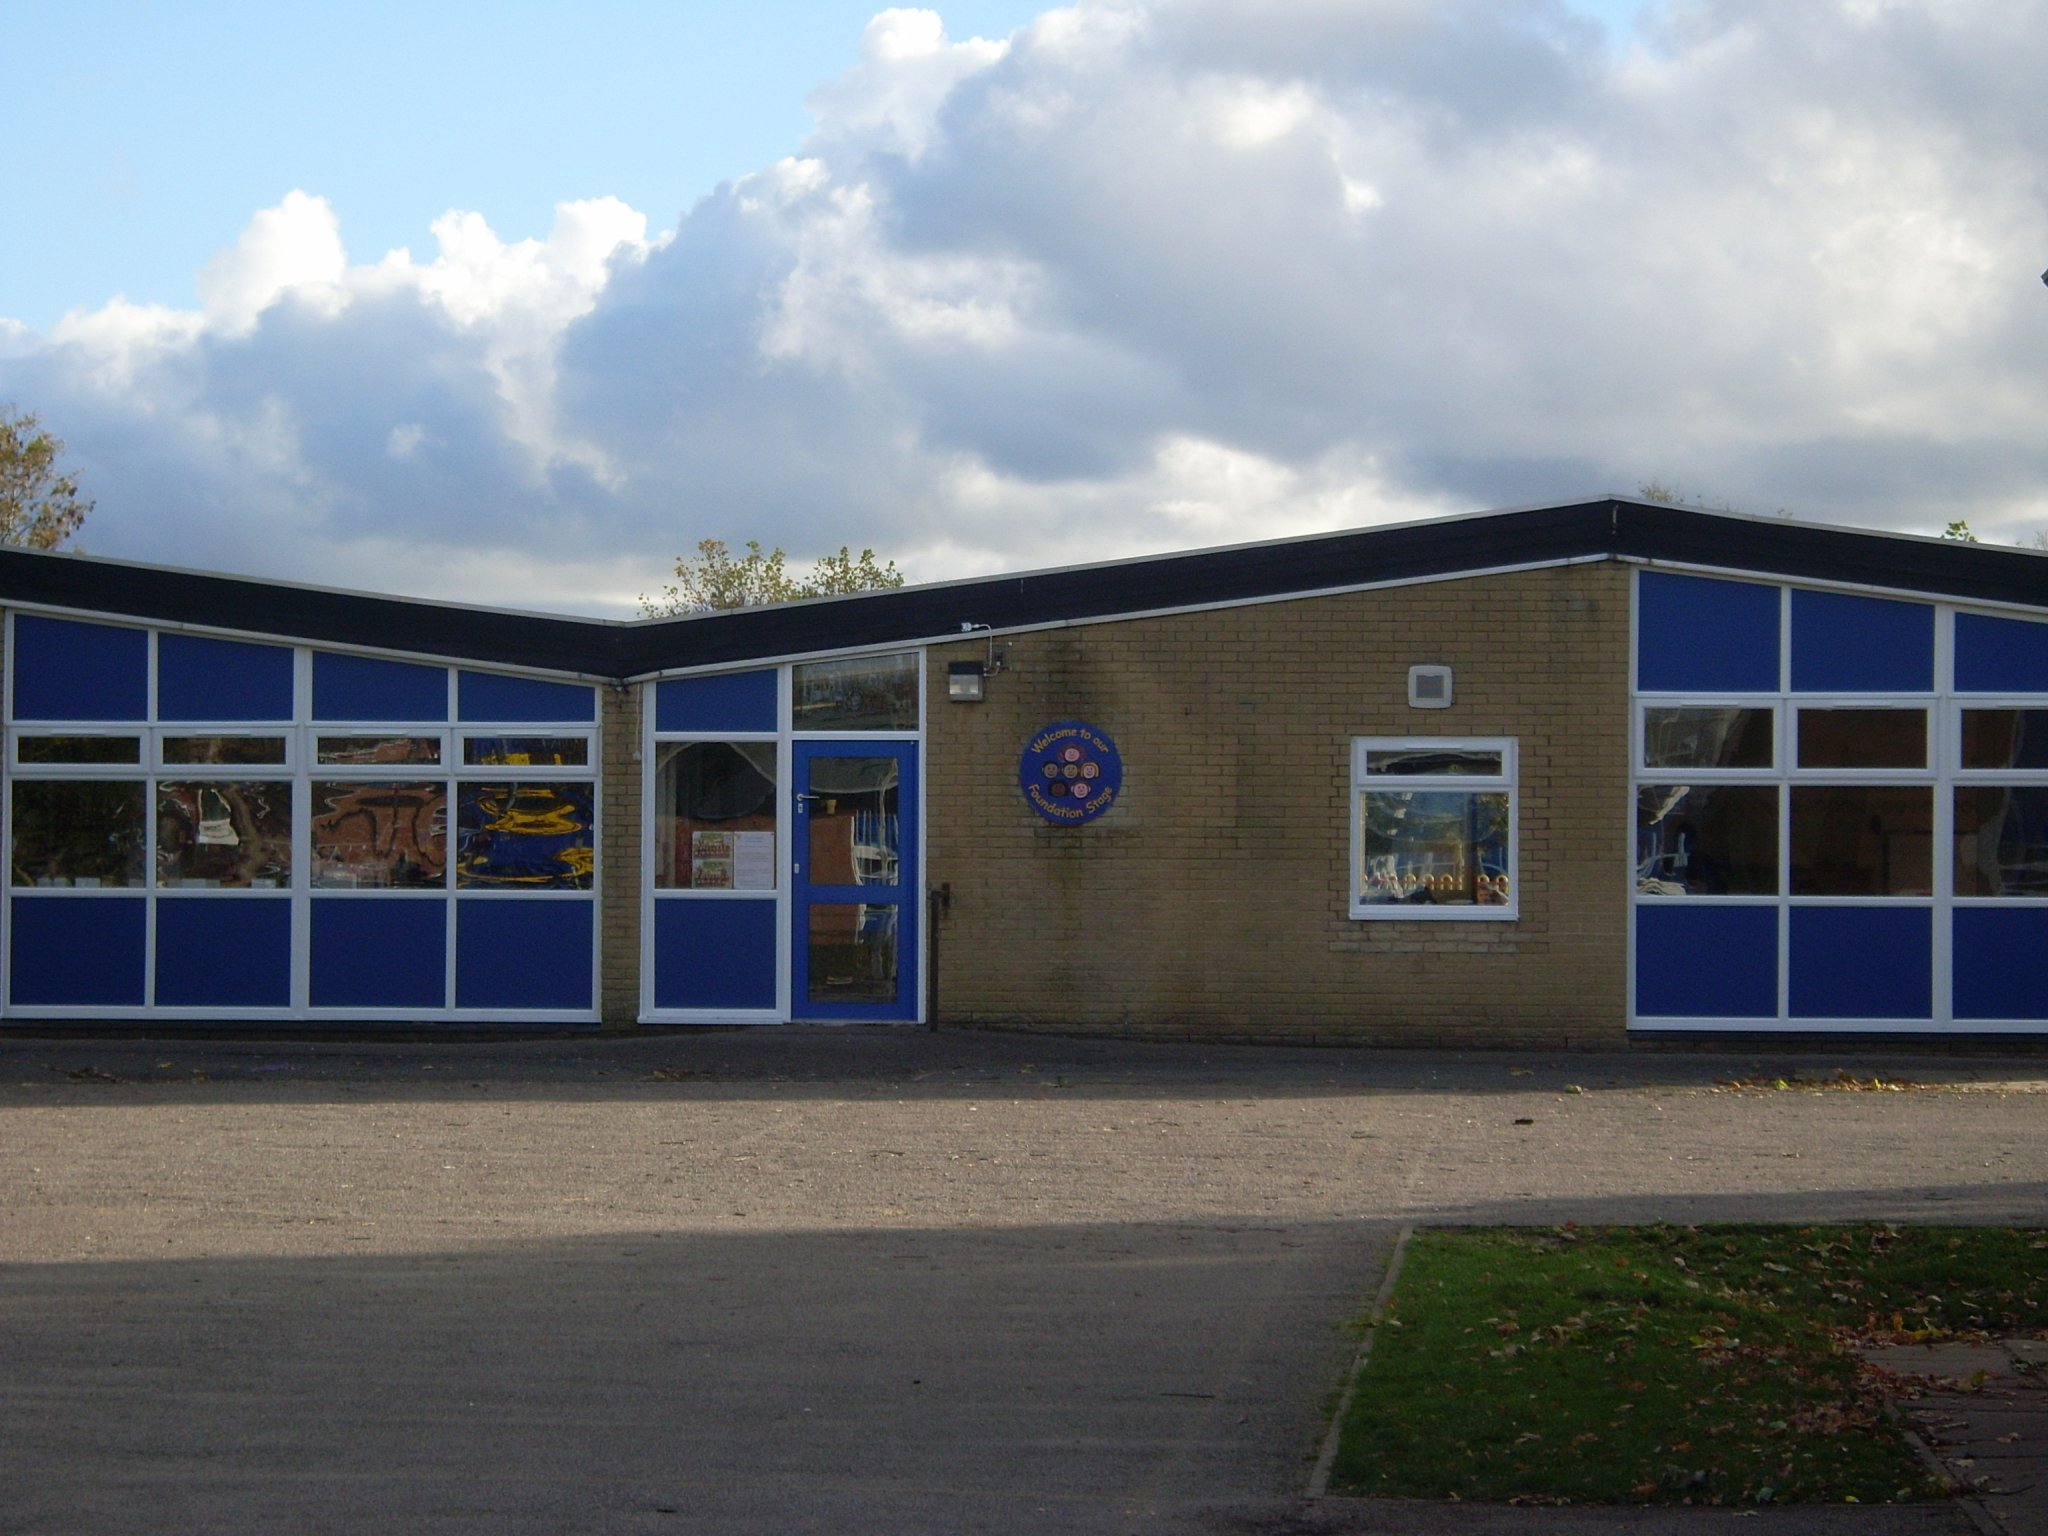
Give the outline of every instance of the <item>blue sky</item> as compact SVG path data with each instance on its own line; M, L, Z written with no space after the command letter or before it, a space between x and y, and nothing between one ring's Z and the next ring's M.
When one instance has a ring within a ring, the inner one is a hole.
M38 327L122 293L135 302L193 303L195 272L258 209L299 188L331 200L358 260L424 242L430 221L452 207L481 212L508 237L546 232L558 201L615 195L663 227L714 186L793 153L811 127L806 98L853 65L875 0L589 0L573 10L534 0L367 0L298 4L258 0L3 0L0 11L10 52L36 63L11 70L0 104L0 168L14 206L41 214L0 221L0 314ZM951 0L937 7L951 37L1006 37L1045 8L1026 0ZM1572 8L1626 35L1644 0L1573 0Z
M2048 536L2047 168L2037 134L2048 20L2037 0L1650 0L981 0L894 11L840 1L553 5L0 2L0 35L19 59L0 102L0 398L40 412L98 504L81 541L92 553L486 602L619 614L701 538L764 539L797 557L870 544L927 580L1631 490L1652 479L1714 504L1931 534L1955 517L2014 544Z

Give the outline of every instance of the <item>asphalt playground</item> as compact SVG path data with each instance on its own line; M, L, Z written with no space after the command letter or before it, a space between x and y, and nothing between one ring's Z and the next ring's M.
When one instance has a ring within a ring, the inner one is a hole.
M499 1041L0 1039L0 1533L250 1532L1247 1533L1710 1531L1895 1535L1985 1530L1983 1507L1671 1513L1384 1504L1307 1497L1327 1413L1397 1235L1411 1224L1835 1219L2048 1223L2048 1056L1660 1051L1510 1055L1154 1044L947 1031L779 1029ZM1798 1087L1840 1073L1885 1090Z

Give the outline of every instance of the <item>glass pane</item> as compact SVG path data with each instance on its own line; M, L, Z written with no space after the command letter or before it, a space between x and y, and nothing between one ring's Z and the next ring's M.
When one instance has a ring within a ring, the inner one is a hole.
M806 801L809 863L807 877L812 885L896 885L899 881L899 764L894 757L813 757Z
M143 883L146 783L140 779L123 782L80 780L42 781L16 780L13 786L12 881L17 886L136 886Z
M434 765L441 763L441 740L433 736L382 736L366 737L322 736L317 739L316 759L319 764L375 767L389 765Z
M1506 905L1512 897L1508 861L1511 798L1506 792L1372 791L1360 795L1363 823L1359 899L1366 904L1452 905Z
M2011 896L2048 897L2048 786L2009 787L1973 786L1956 789L1953 843L1955 891L1959 896Z
M463 741L463 762L470 766L587 766L589 759L589 741L587 737L509 736L505 737L469 737Z
M16 742L19 763L139 764L141 760L140 738L132 736L18 736Z
M2048 770L2048 709L1963 709L1961 767L1971 769L2027 768Z
M163 761L168 764L274 765L286 762L286 739L281 736L246 736L203 735L199 736L166 736L162 740Z
M661 888L769 890L776 888L776 747L774 743L695 742L658 744L655 795L655 884Z
M895 1002L898 994L897 907L884 904L815 904L809 909L807 998L814 1002Z
M288 782L221 780L182 783L162 782L157 785L157 882L161 887L274 887L289 884L291 868L291 786Z
M1790 793L1790 885L1792 895L1926 895L1931 889L1932 790L1926 786L1794 786Z
M1651 706L1644 709L1644 764L1653 768L1767 768L1773 765L1772 711L1768 709L1703 706Z
M793 667L793 721L796 730L914 730L918 727L917 662L914 654L801 664Z
M1414 747L1393 749L1377 748L1368 749L1366 771L1368 775L1476 775L1498 777L1504 773L1504 755L1500 750L1419 745Z
M315 781L311 784L311 884L317 888L439 888L445 883L447 788L445 782Z
M1872 708L1801 708L1798 712L1798 766L1805 768L1920 768L1926 766L1926 714L1925 710Z
M457 884L463 888L591 889L594 869L593 828L593 786L588 782L529 782L518 784L462 784L458 792L457 831Z
M1662 785L1641 787L1638 792L1636 863L1638 892L1661 895L1775 895L1778 889L1778 790L1771 785L1729 785L1707 786Z

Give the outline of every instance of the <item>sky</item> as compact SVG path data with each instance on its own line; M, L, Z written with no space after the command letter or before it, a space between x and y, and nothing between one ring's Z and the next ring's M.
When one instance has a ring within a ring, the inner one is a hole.
M0 102L0 395L59 433L94 509L78 545L101 555L470 602L625 616L700 539L759 540L802 560L850 544L930 581L1632 491L1652 482L1709 505L1926 534L1964 518L1982 538L2032 545L2048 523L2048 161L2039 148L2038 81L2048 77L2048 8L2027 0L985 0L895 11L832 0L560 6L0 0L0 30L19 59Z

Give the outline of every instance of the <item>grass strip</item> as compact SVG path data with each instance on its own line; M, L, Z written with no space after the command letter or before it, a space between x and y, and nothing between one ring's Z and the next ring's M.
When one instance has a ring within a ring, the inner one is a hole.
M1667 1503L1753 1505L1794 1502L1895 1502L1942 1496L1883 1409L1890 1382L1852 1353L1856 1342L1908 1342L2048 1331L2048 1231L2025 1229L1858 1226L1566 1227L1417 1232L1400 1283L1379 1320L1372 1357L1344 1423L1329 1490L1350 1495L1550 1503Z

